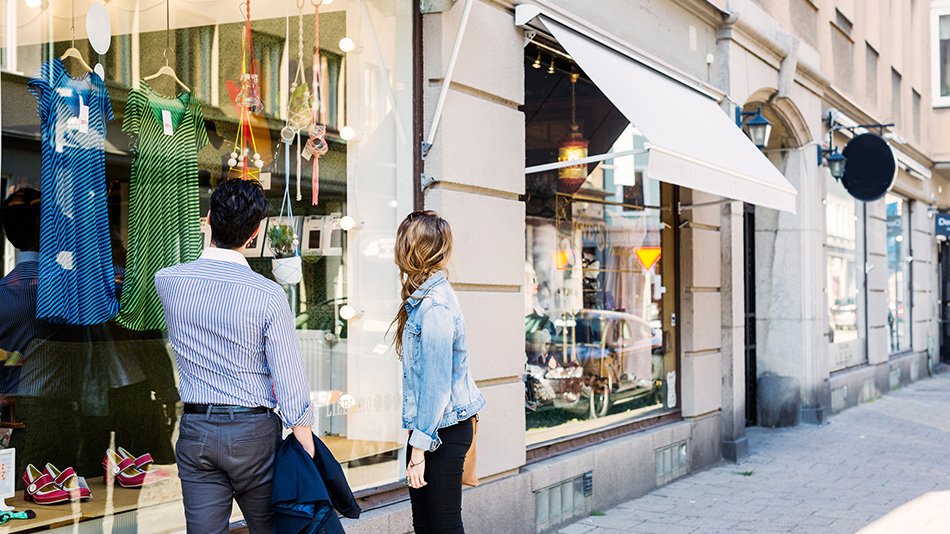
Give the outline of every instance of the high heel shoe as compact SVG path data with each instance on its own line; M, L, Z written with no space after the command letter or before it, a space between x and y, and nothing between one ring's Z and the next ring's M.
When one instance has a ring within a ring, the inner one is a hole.
M132 454L127 450L121 447L117 447L116 451L121 458L133 460L133 464L137 469L146 473L146 478L144 485L151 484L168 478L167 472L153 468L154 460L152 456L148 453L142 455L137 457Z
M146 472L139 469L134 465L135 461L133 458L124 458L112 449L108 449L103 459L102 463L104 470L104 481L108 486L114 479L121 487L128 488L140 488L145 484Z
M49 475L53 478L54 483L69 494L71 500L78 500L85 501L91 499L92 495L90 489L84 484L84 480L77 476L75 471L71 466L62 471L58 470L53 464L47 463L45 467L45 473Z
M45 505L57 504L69 501L70 497L69 493L56 484L54 478L48 473L42 472L33 465L28 464L22 478L26 486L24 490L24 499L28 502Z

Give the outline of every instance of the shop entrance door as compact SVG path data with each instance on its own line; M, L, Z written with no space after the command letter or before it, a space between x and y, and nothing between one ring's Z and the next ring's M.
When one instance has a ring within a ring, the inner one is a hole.
M755 273L755 205L745 203L744 208L744 298L745 312L744 316L745 338L745 358L746 426L753 426L757 425L757 405L756 400L757 396L756 339L756 308Z
M950 363L950 243L944 241L939 246L940 284L941 284L940 303L940 360L946 363Z

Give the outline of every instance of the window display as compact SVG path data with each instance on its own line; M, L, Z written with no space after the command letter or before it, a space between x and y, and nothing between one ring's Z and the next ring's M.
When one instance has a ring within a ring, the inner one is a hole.
M400 365L384 335L400 296L392 249L397 224L412 207L412 3L407 0L337 0L319 5L291 0L241 7L225 0L170 2L148 5L118 0L103 5L111 27L111 46L91 46L84 22L92 1L76 0L75 4L16 5L5 11L2 86L2 199L16 207L2 211L21 232L5 232L5 260L0 298L17 304L0 309L0 441L16 448L18 489L36 486L9 502L38 509L37 517L12 524L13 531L89 521L120 513L150 532L183 529L181 498L174 457L180 406L173 356L162 331L164 320L154 292L154 274L161 268L194 259L211 240L206 219L211 190L229 177L247 175L262 182L272 209L245 255L254 271L283 283L294 317L316 414L314 429L342 465L355 491L392 483L404 474L404 433L400 429ZM78 59L59 59L70 48L102 74L87 72ZM295 277L281 274L287 259L299 262Z
M525 402L528 446L539 444L616 423L657 414L676 407L675 288L673 187L644 177L645 156L629 156L596 164L567 166L526 175L526 201ZM532 45L525 52L527 166L571 161L592 153L628 152L644 146L644 138L566 56L553 53L551 48ZM539 56L550 57L551 69L537 68Z
M887 194L884 200L886 212L887 242L887 260L888 268L886 292L888 305L887 321L888 345L890 354L911 349L911 325L909 293L911 264L910 245L909 201L892 194Z
M863 204L852 198L837 180L826 174L825 214L826 218L826 289L828 312L827 338L831 344L829 349L830 367L832 371L843 369L866 361L864 345L866 308L863 234L864 230L863 215Z

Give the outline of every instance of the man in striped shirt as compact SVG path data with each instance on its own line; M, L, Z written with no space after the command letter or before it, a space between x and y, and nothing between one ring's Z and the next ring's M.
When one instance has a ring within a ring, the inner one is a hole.
M279 285L252 271L244 258L243 249L256 237L260 223L267 214L269 206L259 183L234 178L218 186L212 195L209 219L213 244L195 261L160 270L154 281L166 315L169 341L176 354L180 380L180 395L185 404L176 448L188 533L226 533L233 499L237 501L252 534L273 532L271 504L274 459L281 435L281 421L312 456L315 450L311 428L314 418L306 375L286 294Z

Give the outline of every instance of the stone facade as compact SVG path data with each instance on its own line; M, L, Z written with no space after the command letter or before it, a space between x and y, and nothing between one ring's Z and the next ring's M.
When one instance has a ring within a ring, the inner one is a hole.
M840 410L927 375L937 340L937 251L928 209L950 199L950 184L938 173L923 179L901 169L894 189L911 202L913 262L911 351L893 356L887 348L887 258L884 202L867 203L865 213L867 304L864 351L860 363L832 373L829 356L826 256L826 168L816 165L816 144L827 142L826 110L835 108L858 123L891 122L894 110L912 121L898 121L891 144L922 168L933 169L940 148L930 143L943 118L933 118L928 105L915 119L913 93L930 102L927 35L928 10L910 0L889 3L799 0L649 0L637 1L526 0L575 23L580 31L656 58L671 69L724 92L723 111L731 114L734 106L761 106L776 128L766 153L798 191L797 214L754 210L756 372L793 378L800 387L802 421L820 422ZM514 1L472 0L473 6L439 130L424 165L425 207L443 212L455 229L457 245L451 272L471 334L472 371L490 403L480 425L478 471L485 484L465 492L464 518L470 532L536 533L536 493L590 472L593 483L588 508L601 509L642 494L670 480L658 475L657 451L685 443L685 472L699 470L725 458L735 460L746 455L746 329L747 247L743 206L738 202L684 211L679 236L679 279L681 418L529 463L525 448L523 318L525 241L524 170L524 33L513 24ZM423 14L424 132L429 129L465 4L460 1L447 11ZM376 508L346 528L351 532L402 533L412 530L407 502ZM680 203L692 204L721 200L698 191L680 190ZM901 98L891 99L892 68L902 79ZM878 74L868 73L868 48L876 53Z

